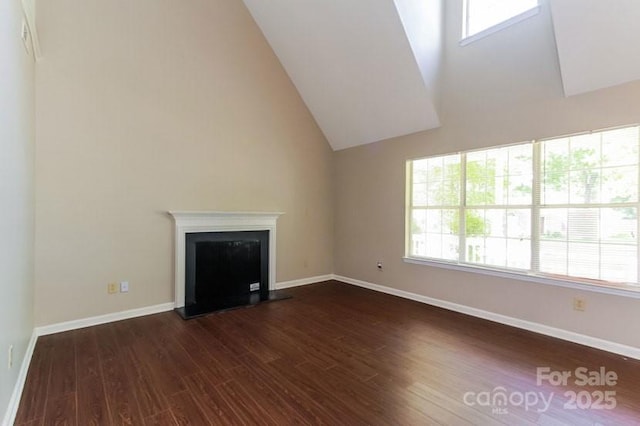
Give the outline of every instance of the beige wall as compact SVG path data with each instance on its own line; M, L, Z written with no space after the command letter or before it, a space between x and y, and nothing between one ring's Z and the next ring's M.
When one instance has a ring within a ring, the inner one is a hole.
M33 286L34 202L34 66L32 57L25 49L20 37L23 13L19 0L0 1L0 237L0 348L0 421L4 417L33 328ZM9 345L14 347L12 369L7 369Z
M173 223L166 210L281 211L286 213L278 220L277 275L278 282L332 273L331 149L241 1L237 0L194 0L187 2L167 0L44 0L37 3L42 58L36 69L37 110L36 325L43 325L173 301ZM107 295L107 282L129 280L130 293Z
M37 108L36 325L43 325L173 301L172 224L166 210L230 210L285 211L278 228L278 281L334 273L634 346L640 346L638 300L403 263L404 245L404 168L406 159L631 123L640 122L640 82L564 99L550 18L545 2L541 15L461 49L458 44L462 0L447 0L441 118L442 128L333 153L240 0L153 1L43 0L38 3L38 20L43 56L36 69ZM130 294L106 294L107 282L130 280ZM571 310L572 298L578 295L587 301L586 313ZM376 270L377 260L384 261L384 271Z
M458 46L462 0L446 1L445 62L441 117L443 125L438 129L335 153L335 270L337 274L584 334L640 348L640 314L638 300L589 292L404 263L405 163L407 159L619 125L640 122L640 82L633 83L569 98L563 96L550 15L545 1L541 14L527 21L465 47ZM572 301L575 296L583 297L588 305L585 312L572 311ZM384 262L384 271L378 271L375 264L379 260Z

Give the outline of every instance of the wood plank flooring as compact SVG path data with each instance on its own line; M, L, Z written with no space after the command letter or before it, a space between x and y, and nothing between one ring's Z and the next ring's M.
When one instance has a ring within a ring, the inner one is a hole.
M15 425L286 425L290 424L369 425L494 425L535 424L552 425L640 425L640 362L612 354L333 281L291 289L292 299L225 312L185 321L173 311L39 338L34 352ZM616 385L579 386L575 372L581 366L591 372L603 369L617 373ZM536 368L548 366L550 372L571 371L566 385L536 384ZM575 410L570 402L575 391ZM550 401L547 409L541 398Z

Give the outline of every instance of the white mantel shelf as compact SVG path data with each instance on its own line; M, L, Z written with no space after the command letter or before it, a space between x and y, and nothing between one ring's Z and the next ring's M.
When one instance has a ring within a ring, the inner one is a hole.
M285 213L279 212L233 212L211 211L169 211L175 222L175 308L184 307L185 301L185 263L186 233L213 232L258 231L269 230L269 290L275 290L276 270L276 220Z

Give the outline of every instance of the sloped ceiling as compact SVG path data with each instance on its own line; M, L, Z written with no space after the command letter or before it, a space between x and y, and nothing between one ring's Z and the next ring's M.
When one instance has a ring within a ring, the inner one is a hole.
M434 88L440 66L441 0L243 0L298 90L334 150L346 148L437 127L441 124L436 109L437 99Z
M438 77L441 70L443 0L243 0L298 90L334 150L338 150L441 126L438 111ZM640 79L640 57L637 46L640 34L640 0L547 0L550 5L565 96L576 95Z
M638 46L640 38L640 0L550 0L562 79L566 96L575 95L640 79L640 52Z

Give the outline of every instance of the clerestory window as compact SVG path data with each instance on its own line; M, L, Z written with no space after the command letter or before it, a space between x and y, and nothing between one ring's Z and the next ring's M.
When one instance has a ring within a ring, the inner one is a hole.
M464 7L462 38L461 44L466 44L537 14L539 10L539 0L465 0Z

